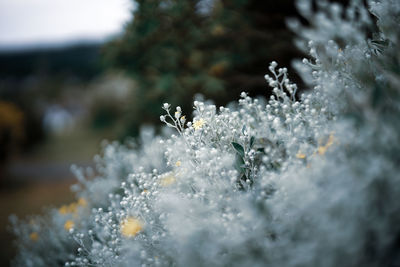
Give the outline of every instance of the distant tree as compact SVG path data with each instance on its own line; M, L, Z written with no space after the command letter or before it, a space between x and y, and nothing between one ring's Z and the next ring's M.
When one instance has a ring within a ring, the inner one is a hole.
M283 65L288 65L291 59L298 54L292 45L292 34L286 29L284 19L295 14L292 1L220 0L135 0L132 20L126 26L123 36L110 43L105 50L105 58L114 66L127 71L137 83L136 97L126 118L129 122L128 133L135 134L141 122L156 122L162 103L166 101L174 105L181 104L183 109L190 110L189 104L195 94L200 93L215 100L217 104L225 104L238 96L241 90L249 91L251 95L261 94L265 95L265 83L262 77L268 67L268 62L278 59Z

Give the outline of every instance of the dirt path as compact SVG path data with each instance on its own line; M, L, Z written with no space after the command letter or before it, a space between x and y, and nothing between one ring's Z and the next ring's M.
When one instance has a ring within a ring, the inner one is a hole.
M13 244L14 236L7 230L8 224L8 218L10 214L14 214L21 218L34 214L40 214L44 207L54 206L57 207L73 201L74 197L70 190L70 186L76 182L74 176L70 170L70 165L75 164L82 167L93 166L93 156L100 152L100 143L104 135L86 132L75 132L73 135L63 136L51 139L47 143L43 144L36 150L30 154L23 157L14 159L7 165L3 176L0 180L0 266L9 266L10 259L14 258L15 250Z
M74 196L70 190L70 186L77 182L70 170L70 162L34 162L18 161L13 163L9 166L8 173L5 179L0 182L0 238L1 242L0 255L0 266L8 266L15 253L14 246L12 245L14 237L7 229L9 224L8 220L9 214L14 214L21 218L34 214L40 214L44 207L59 206L73 201ZM88 162L84 162L76 164L80 166L88 166Z

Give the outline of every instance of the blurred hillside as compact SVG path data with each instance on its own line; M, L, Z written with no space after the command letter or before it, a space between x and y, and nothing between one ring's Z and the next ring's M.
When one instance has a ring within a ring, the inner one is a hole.
M79 79L90 79L97 75L101 69L99 62L99 55L101 44L79 44L71 46L51 48L32 48L28 50L16 51L0 51L0 79L11 78L25 78L37 74L43 73L48 75L67 76L73 76Z
M24 140L20 140L22 147L25 149L29 148L38 141L43 140L45 133L41 126L44 113L47 107L52 101L56 101L65 92L64 88L67 86L87 83L99 74L102 70L99 60L99 56L100 44L91 45L87 44L69 47L41 49L25 51L4 51L0 52L0 98L2 102L13 106L15 110L19 110L23 117L19 127L24 130ZM10 131L3 127L0 132L2 133L3 139L2 143L6 143L8 139L15 139L11 133L7 134L5 132ZM3 150L1 154L5 154ZM11 135L7 137L4 135Z
M78 128L90 131L105 131L112 132L118 118L124 111L129 92L133 88L132 83L129 79L114 71L106 71L105 65L101 63L100 44L91 44L75 45L71 47L52 48L13 52L7 51L0 52L0 164L12 155L31 151L38 144L59 135L69 134ZM119 137L116 131L108 136L114 140Z

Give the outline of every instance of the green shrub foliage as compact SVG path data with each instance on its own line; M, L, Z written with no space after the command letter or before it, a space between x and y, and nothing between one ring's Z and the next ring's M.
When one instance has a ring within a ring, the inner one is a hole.
M209 102L194 101L193 121L186 118L184 109L165 103L160 120L166 124L165 134L155 137L150 129L143 129L139 146L113 143L105 146L103 157L96 157L97 169L96 173L74 168L80 184L76 185L77 202L55 209L50 209L45 215L33 217L26 222L12 218L18 241L18 254L14 263L20 266L183 266L398 266L400 262L400 177L400 109L400 4L397 0L369 1L367 7L358 1L353 1L346 7L318 0L316 11L308 0L296 1L300 12L308 21L307 27L296 21L288 21L299 36L298 45L309 50L309 58L297 63L297 69L311 90L296 98L297 85L290 81L287 70L273 61L265 78L273 93L268 101L251 98L243 91L238 102L225 107L217 107Z
M293 57L299 54L292 44L292 34L285 26L284 17L295 15L293 1L273 1L237 0L233 1L207 0L151 0L147 1L134 1L135 6L132 21L127 24L123 36L108 45L105 50L105 59L112 65L128 72L136 83L136 94L126 121L127 131L136 134L138 127L143 121L157 123L161 104L166 101L175 106L180 104L184 110L190 110L194 94L200 93L220 104L225 104L245 89L252 94L270 94L265 89L265 83L262 78L269 62L278 59L288 64Z

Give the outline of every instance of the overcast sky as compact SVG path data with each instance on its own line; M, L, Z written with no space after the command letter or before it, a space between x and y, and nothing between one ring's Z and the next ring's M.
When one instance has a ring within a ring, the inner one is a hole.
M0 48L13 48L30 47L38 45L51 45L60 44L82 40L103 40L113 35L120 33L125 22L130 19L131 0L0 0Z

